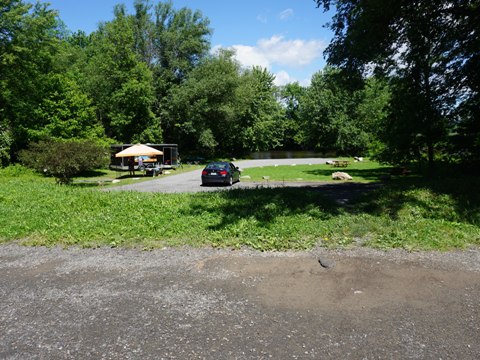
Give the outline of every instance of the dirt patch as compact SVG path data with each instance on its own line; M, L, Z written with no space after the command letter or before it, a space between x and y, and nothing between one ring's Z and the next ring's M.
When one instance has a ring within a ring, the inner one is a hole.
M440 304L453 294L460 293L471 284L480 285L479 275L468 271L453 270L443 270L422 267L422 265L409 262L398 264L379 259L375 260L362 258L336 258L334 267L327 269L322 267L316 257L290 258L222 258L216 257L204 263L204 267L207 271L214 272L222 269L232 274L232 278L237 278L249 286L251 294L266 305L291 310L326 310L347 311L377 308L395 304L401 306L414 304L416 308L431 308L433 303Z

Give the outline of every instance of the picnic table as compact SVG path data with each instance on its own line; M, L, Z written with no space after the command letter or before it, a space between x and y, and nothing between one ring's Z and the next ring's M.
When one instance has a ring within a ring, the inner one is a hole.
M145 171L145 175L150 175L153 177L158 176L156 175L162 174L163 170L163 166L160 164L148 164L144 166L143 170Z
M348 166L350 162L347 160L334 160L333 162L333 166L336 167L346 167Z

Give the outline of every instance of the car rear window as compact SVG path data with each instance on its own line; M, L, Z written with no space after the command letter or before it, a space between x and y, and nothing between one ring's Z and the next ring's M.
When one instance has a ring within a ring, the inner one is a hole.
M207 169L224 169L226 168L226 164L216 163L211 164L207 165Z

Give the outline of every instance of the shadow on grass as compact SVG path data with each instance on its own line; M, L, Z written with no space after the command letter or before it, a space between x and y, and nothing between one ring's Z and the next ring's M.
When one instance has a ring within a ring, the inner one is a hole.
M243 189L219 192L220 201L210 201L207 194L200 194L192 200L187 215L195 215L207 212L218 216L223 220L217 225L212 225L209 229L216 230L233 225L245 219L254 219L267 228L280 216L293 216L299 214L306 214L318 220L326 220L342 214L367 214L380 217L387 215L392 219L398 219L406 213L426 219L435 219L480 226L480 180L475 177L465 178L458 180L452 178L431 180L415 177L402 177L383 184L357 184L349 183L327 184L316 187ZM377 176L378 172L369 170L371 174L363 176ZM342 204L342 199L347 199Z
M358 213L362 212L375 216L386 215L393 219L399 218L401 211L408 207L417 217L470 224L480 226L480 181L479 177L471 177L451 178L453 177L431 179L416 177L400 177L375 191L359 197L351 204L351 210Z
M301 188L262 188L258 189L237 189L229 191L223 191L218 194L221 198L220 204L217 202L210 203L207 200L211 194L200 194L192 200L188 211L188 215L194 215L201 214L205 212L214 213L220 215L222 219L221 223L210 227L211 230L218 230L236 223L244 219L249 219L253 218L263 226L268 227L278 216L289 216L299 214L306 214L319 219L327 219L339 213L339 207L331 200L323 196L317 191L311 189Z
M108 171L100 169L95 170L85 171L78 175L78 177L82 177L89 178L99 177L106 176L108 173Z

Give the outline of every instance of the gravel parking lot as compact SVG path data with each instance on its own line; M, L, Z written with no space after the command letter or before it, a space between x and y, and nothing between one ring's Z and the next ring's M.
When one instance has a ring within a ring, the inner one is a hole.
M390 251L386 252L364 249L333 251L318 249L308 252L266 253L208 249L166 249L147 252L131 249L30 248L12 244L0 246L0 359L327 359L479 359L480 352L480 251L476 249L452 253Z
M235 184L231 187L219 186L201 186L201 170L188 172L143 182L110 188L109 191L129 191L152 192L174 193L214 191L225 190L240 188L254 188L260 186L312 186L312 183L295 183L255 182L240 182ZM330 159L322 158L305 158L303 159L275 159L253 160L235 161L234 164L242 169L253 167L271 166L278 165L307 164L323 164Z

